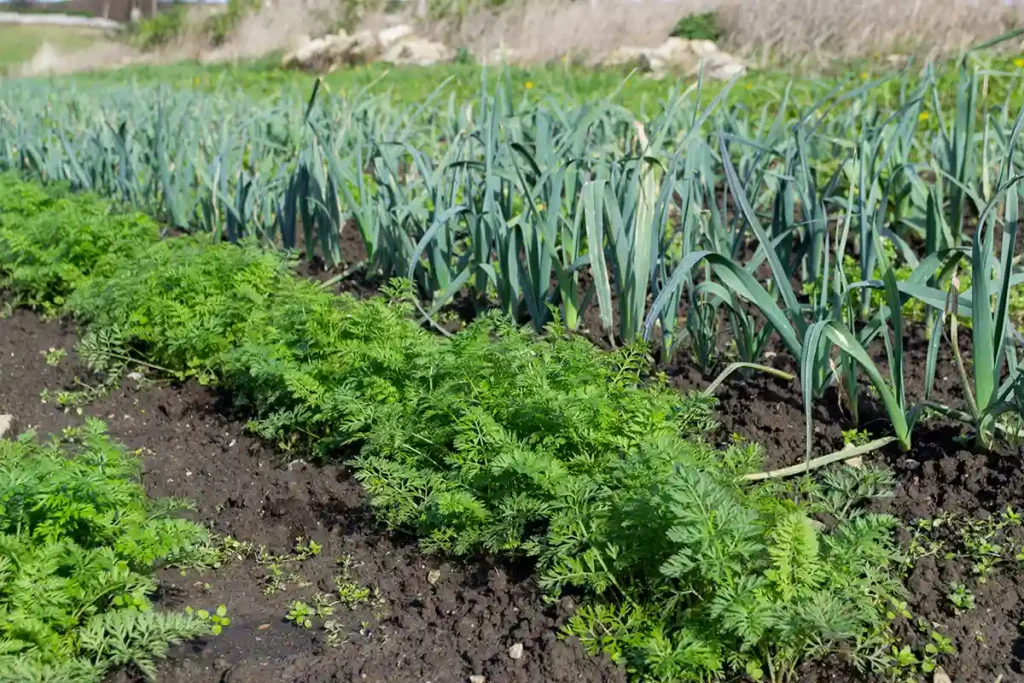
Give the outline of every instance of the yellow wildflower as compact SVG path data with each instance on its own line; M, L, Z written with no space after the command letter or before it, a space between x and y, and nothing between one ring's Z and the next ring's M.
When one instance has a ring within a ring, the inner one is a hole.
M534 85L535 84L531 81L527 81L526 83L525 81L525 88L529 90L529 89L533 89Z
M1024 57L1020 58L1015 58L1013 64L1019 68L1024 68Z
M919 115L919 121L926 121L930 119L930 114L926 111L922 111Z
M861 75L862 80L868 80L869 76L870 75L866 72L863 72Z

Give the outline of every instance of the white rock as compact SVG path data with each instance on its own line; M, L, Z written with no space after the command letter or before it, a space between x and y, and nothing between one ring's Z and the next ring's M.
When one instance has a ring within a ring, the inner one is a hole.
M307 63L325 50L329 44L328 37L320 37L309 41L297 49L295 53L296 60L300 63Z
M372 61L377 57L380 51L380 43L372 32L362 31L349 35L343 30L334 34L310 40L286 55L282 60L282 67L287 68L299 68L310 71L324 72L346 65L362 64Z
M397 65L408 65L429 66L450 61L454 58L454 53L449 47L441 43L417 36L413 36L393 45L380 56L380 60L386 62Z
M522 658L524 653L524 645L521 643L516 643L510 647L508 653L510 658L517 660Z
M599 64L606 67L635 66L657 77L670 72L682 72L692 76L698 74L702 64L705 77L714 80L726 80L745 72L746 67L743 61L736 57L720 50L714 42L705 40L689 40L672 37L656 48L620 47L604 57Z
M409 24L400 24L393 27L380 31L377 35L377 40L383 49L386 50L396 43L397 43L414 34L414 30Z
M713 80L727 80L746 73L746 65L739 59L725 52L717 52L701 57L697 66L691 72L697 74L702 64L704 69L704 77Z
M428 573L427 579L429 584L436 585L439 581L441 577L441 572L437 569L431 569Z
M604 57L600 62L601 66L609 67L630 66L639 66L646 55L650 50L646 48L630 47L619 47Z
M7 432L11 430L13 423L13 416L9 414L0 415L0 438L2 438Z
M369 31L363 30L351 35L345 60L347 64L362 64L371 62L379 57L381 50L381 45L378 40L376 35Z
M937 666L934 671L933 676L933 683L951 683L951 679L941 666Z
M473 675L469 677L469 683L486 683L486 677L482 675Z
M485 65L517 64L521 60L521 56L520 52L512 48L499 47L494 49L484 57L483 61Z
M902 54L891 54L886 57L886 62L891 66L895 68L902 68L906 66L909 61L909 56Z

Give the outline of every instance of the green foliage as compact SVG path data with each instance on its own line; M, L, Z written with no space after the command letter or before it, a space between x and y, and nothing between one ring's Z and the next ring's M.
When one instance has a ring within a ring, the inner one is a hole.
M681 18L672 31L670 36L693 40L709 40L718 43L724 36L724 32L719 24L717 16L714 12L705 12L703 13L691 14Z
M954 612L958 614L962 612L972 610L975 606L975 598L973 592L962 583L955 582L950 585L950 589L947 597L954 609Z
M80 351L95 368L108 371L131 359L171 373L219 382L253 418L252 429L286 447L311 448L322 457L345 456L385 524L417 534L425 551L465 555L481 552L534 558L542 587L553 597L569 590L585 592L591 603L569 624L569 632L627 661L643 680L707 680L742 672L756 678L786 681L798 664L843 644L859 666L888 651L887 611L901 592L889 569L895 559L891 518L861 513L861 502L884 494L887 479L871 469L826 477L799 496L778 482L744 484L740 476L762 467L758 446L739 442L718 450L700 438L713 428L713 399L696 392L683 396L650 370L642 342L607 354L553 322L541 338L498 313L485 315L449 339L428 333L415 322L410 283L394 281L383 298L364 300L334 295L318 283L295 277L289 259L251 243L213 245L207 239L177 238L104 260L70 297L66 308L90 326ZM337 595L292 604L286 619L307 628L339 604L366 600L364 592L343 577ZM288 579L281 566L288 558L265 558L270 564L269 590L276 590ZM839 521L829 530L818 529L811 515L827 512ZM319 545L297 545L296 554L317 554Z
M183 3L175 3L172 7L158 13L152 17L141 20L133 25L128 37L129 43L140 49L151 50L168 44L183 34L188 24L188 6Z
M63 304L65 297L88 279L103 258L117 258L128 255L157 239L158 229L152 220L139 213L112 213L107 203L95 197L42 197L34 185L4 178L1 200L3 209L0 215L0 288L7 289L17 302L50 313Z
M261 0L228 0L226 8L214 14L204 21L203 29L212 46L218 46L222 44L245 16L259 9L262 5Z
M230 626L231 620L227 615L227 607L221 603L212 614L207 610L204 609L194 610L190 607L186 607L185 612L187 615L192 616L201 621L209 623L210 632L214 635L219 635L225 627Z
M261 5L260 0L227 0L226 4L199 23L190 22L188 3L178 1L170 8L160 11L156 16L144 19L133 25L128 35L128 42L139 49L150 50L165 46L193 31L205 38L212 48L221 45L244 17L258 9Z
M304 602L296 600L291 602L287 613L285 619L297 626L308 629L312 627L312 618L315 613L314 609Z
M643 516L587 528L613 532L610 537L594 534L591 547L564 562L572 581L602 579L608 568L624 576L645 576L643 594L627 593L621 608L583 610L571 621L567 630L593 649L603 641L603 649L619 654L652 680L709 681L723 669L744 670L755 679L790 680L798 664L847 644L852 662L865 669L887 643L885 606L903 590L888 571L898 557L890 537L897 520L880 514L851 516L827 533L818 530L805 509L777 497L771 486L744 488L713 470L709 461L703 467L667 468L662 478L649 483L646 495L638 490L624 508L644 511Z
M80 346L83 357L96 370L109 372L130 356L168 369L182 377L193 376L205 381L211 378L220 354L237 345L252 314L266 307L270 294L279 293L278 286L289 280L290 264L281 253L263 252L252 246L240 249L224 244L211 247L208 237L160 241L124 260L114 253L108 262L111 277L94 279L83 284L68 301L68 310L91 325Z
M169 645L211 632L207 623L187 615L153 613L150 598L157 585L151 574L156 563L191 563L203 559L210 539L204 528L169 514L181 504L171 501L150 501L136 480L140 462L106 436L104 424L90 418L83 427L67 430L63 439L42 443L30 432L15 441L0 440L0 640L0 682L45 681L98 682L111 670L131 665L152 678L155 660L166 655Z

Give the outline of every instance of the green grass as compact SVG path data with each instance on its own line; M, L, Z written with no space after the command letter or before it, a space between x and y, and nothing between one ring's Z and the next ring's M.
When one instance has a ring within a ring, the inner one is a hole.
M696 79L667 76L659 79L621 69L593 69L567 64L529 68L513 67L506 76L498 66L488 69L475 65L444 65L432 67L397 67L381 64L338 70L323 77L328 91L354 98L364 92L372 94L388 93L396 106L420 103L432 95L444 101L451 96L458 103L478 97L485 77L491 92L498 79L506 79L516 97L538 102L549 99L564 105L606 97L639 115L658 110L674 89L692 86ZM224 94L236 91L273 101L300 91L310 92L317 76L279 68L279 55L232 65L208 65L186 61L164 66L133 66L113 72L96 72L72 77L77 83L118 84L134 82ZM756 110L779 101L788 86L795 106L806 106L839 85L849 88L893 76L893 81L874 90L879 104L898 102L901 85L893 69L866 62L834 68L823 74L796 74L779 69L753 70L740 79L727 100ZM1024 63L1017 56L983 56L972 58L984 74L983 100L999 106L1012 94L1012 103L1024 104ZM941 66L942 104L949 105L955 96L957 73L951 65ZM708 83L704 86L709 95L717 94L724 84Z
M15 67L31 59L44 43L49 43L62 52L72 51L86 48L105 39L105 33L97 29L46 25L10 25L0 24L0 75L7 73Z

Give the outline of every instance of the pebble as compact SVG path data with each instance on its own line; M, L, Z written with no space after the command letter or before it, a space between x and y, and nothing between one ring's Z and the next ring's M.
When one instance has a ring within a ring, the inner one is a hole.
M439 581L441 577L441 571L438 569L432 569L428 572L427 579L428 583L432 585L436 585Z
M934 671L933 678L933 683L951 683L951 680L942 667L938 666Z
M509 657L515 660L521 659L524 653L524 645L521 643L516 643L510 647L508 653Z
M486 677L482 675L473 675L469 677L469 683L486 683Z
M9 431L10 431L14 420L13 415L8 414L0 415L0 439Z

